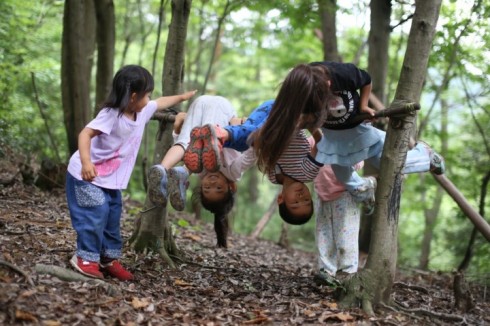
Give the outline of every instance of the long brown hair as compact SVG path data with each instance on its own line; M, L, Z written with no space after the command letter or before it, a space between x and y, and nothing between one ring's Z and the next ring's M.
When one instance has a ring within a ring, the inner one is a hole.
M315 126L300 126L298 128L317 127L322 124L327 112L325 108L331 95L329 84L330 75L327 68L322 65L314 66L306 64L299 64L290 71L283 82L267 119L263 126L252 135L254 151L257 158L257 166L263 172L267 173L273 170L280 157L289 144L294 133L296 131L302 114L307 114L313 116L311 120L315 122Z

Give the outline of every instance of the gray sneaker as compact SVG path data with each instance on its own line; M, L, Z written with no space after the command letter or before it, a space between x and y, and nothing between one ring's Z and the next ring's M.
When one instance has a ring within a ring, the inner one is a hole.
M432 151L432 155L430 157L430 171L435 174L437 175L441 175L445 173L445 163L444 159L441 155L434 151Z
M170 202L173 208L179 211L183 211L185 207L186 197L186 191L189 185L188 180L189 174L186 168L182 166L178 166L170 169L168 174L168 190Z
M330 287L337 287L341 284L340 283L335 277L331 275L327 272L325 270L321 269L319 272L314 275L314 281L316 285L321 286L319 285L324 285Z
M430 162L430 172L431 172L437 175L441 175L445 173L445 163L444 159L440 154L433 150L433 148L427 143L424 141L420 140L416 142L419 143L423 145L427 150L429 154Z
M167 201L167 175L166 171L164 167L158 164L151 167L148 176L148 194L150 201L157 205L161 206L166 207Z
M352 194L353 197L356 202L361 202L369 206L374 206L375 198L375 193L377 185L377 181L375 177L371 176L367 176L369 177L363 177L365 184L359 188L355 190Z

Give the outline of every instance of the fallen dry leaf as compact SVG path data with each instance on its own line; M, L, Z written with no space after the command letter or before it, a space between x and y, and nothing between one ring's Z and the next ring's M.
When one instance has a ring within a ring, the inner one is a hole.
M148 307L150 305L150 301L148 298L144 298L140 299L136 297L133 297L131 304L132 304L133 308L137 309L144 308Z

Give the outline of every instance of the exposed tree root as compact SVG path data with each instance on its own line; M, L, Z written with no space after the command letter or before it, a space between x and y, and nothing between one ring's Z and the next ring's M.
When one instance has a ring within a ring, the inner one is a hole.
M372 304L374 290L371 288L374 286L372 274L370 270L366 269L361 272L351 275L342 282L342 286L339 290L338 295L341 307L349 308L361 306L364 312L370 316L375 316Z
M420 308L416 309L408 309L403 307L399 304L397 304L396 310L398 311L398 309L404 312L409 313L415 315L422 315L429 316L429 317L442 319L447 321L458 322L462 322L465 320L463 316L457 315L452 314L440 313L435 312Z
M392 285L395 286L400 286L411 289L416 290L425 294L429 294L429 290L424 287L410 284L405 283L401 282L396 282Z
M8 267L19 274L23 276L30 285L34 287L35 285L34 283L27 273L22 270L16 266L6 261L2 260L0 260L0 265L3 265Z
M83 275L67 269L54 265L36 264L35 269L38 274L45 274L57 277L61 280L69 282L83 281L84 282L90 282L94 283L103 287L106 292L109 296L115 296L119 295L119 289L110 284L99 279L90 278Z
M164 247L160 247L157 252L159 253L159 254L169 266L171 268L175 268L176 266L174 262L170 256L168 254L165 248Z
M374 316L375 314L372 305L371 301L367 299L363 299L365 300L362 300L362 308L365 313L370 316Z

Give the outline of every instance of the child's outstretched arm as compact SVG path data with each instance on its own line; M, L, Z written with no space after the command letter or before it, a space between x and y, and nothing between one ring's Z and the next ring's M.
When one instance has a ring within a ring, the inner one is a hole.
M91 182L97 175L97 171L94 164L92 163L90 153L91 139L101 133L100 131L85 127L80 133L78 139L78 143L80 158L82 166L81 176L83 180Z
M186 92L178 95L160 97L155 100L157 103L157 110L160 110L168 108L180 103L189 99L196 94L197 90L193 90L193 91Z
M373 117L376 111L368 106L369 98L371 92L372 86L371 82L361 88L360 91L360 111L362 112L369 113Z

